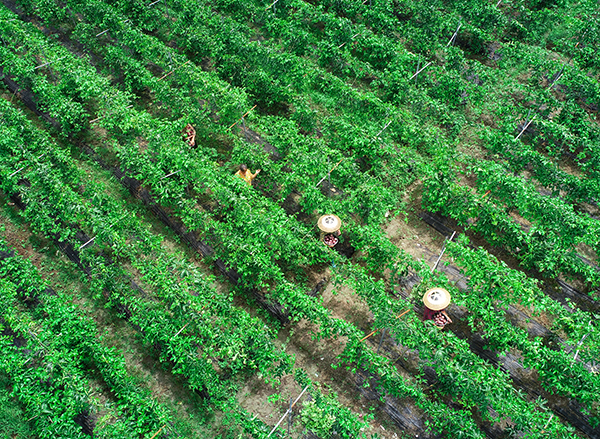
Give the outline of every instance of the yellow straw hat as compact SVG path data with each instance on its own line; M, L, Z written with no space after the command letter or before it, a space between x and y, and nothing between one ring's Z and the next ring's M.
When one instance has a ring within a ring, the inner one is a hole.
M446 290L442 288L434 288L427 290L423 297L423 301L426 307L432 310L436 311L441 310L445 308L449 305L451 298L450 293Z
M340 229L341 225L341 221L338 216L331 214L327 214L329 215L324 215L320 217L317 224L320 230L327 233L332 233Z

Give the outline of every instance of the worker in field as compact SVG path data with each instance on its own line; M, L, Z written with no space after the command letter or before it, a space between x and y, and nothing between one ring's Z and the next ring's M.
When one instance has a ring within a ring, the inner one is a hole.
M445 311L450 302L451 298L450 293L446 290L442 288L434 288L427 290L423 297L423 302L425 306L423 318L425 320L432 320L436 326L443 328L447 324L452 323L452 321Z
M258 169L254 174L248 169L247 165L243 164L241 164L238 171L235 175L239 176L241 178L246 181L248 185L252 185L252 182L256 176L260 173L261 169Z
M340 229L342 224L341 220L338 216L331 214L327 214L329 215L324 215L319 218L317 225L321 231L320 235L320 239L328 246L332 248L338 244L341 233Z
M193 126L189 123L183 128L182 133L184 140L190 147L194 148L196 145L195 136L196 138L196 131Z

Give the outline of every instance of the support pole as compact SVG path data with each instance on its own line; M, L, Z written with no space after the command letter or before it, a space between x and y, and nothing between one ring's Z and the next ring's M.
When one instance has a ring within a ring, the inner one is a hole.
M9 178L15 175L19 172L27 167L28 166L23 166L9 175ZM44 153L42 154L35 159L38 160L42 158L42 157L46 155L46 153Z
M384 127L378 132L374 138L375 139L377 139L379 135L381 135L388 127L392 122L392 120L390 120L390 121L386 123Z
M418 70L409 80L412 80L414 78L427 67L432 64L432 62L428 62L425 66Z
M80 246L78 250L80 250L85 247L96 239L96 237L95 237L93 238L92 238L82 245Z
M62 57L56 60L52 61L51 61L41 65L34 68L34 70L36 70L40 68L44 67L55 62L57 62L65 58L66 57Z
M534 115L534 117L528 122L527 123L515 139L516 140L518 140L525 131L533 121L536 117L536 115Z
M99 117L95 119L89 121L89 123L93 123L99 120L112 114L112 112L104 116ZM125 109L128 109L133 107L133 105L128 105L130 106L125 107Z
M168 424L166 424L162 426L150 439L154 439L166 426Z
M169 76L173 73L178 69L186 65L192 61L190 60L188 60L188 61L181 65L182 66L177 67L161 77L157 80L160 81L165 78ZM170 57L170 54L169 55Z
M175 171L160 178L162 179L159 180L162 180L173 175L178 173L182 171L180 170L176 170L178 171Z
M292 398L290 398L289 405L288 414L289 412L288 421L288 435L289 437L291 433L292 417Z
M451 43L452 45L462 25L460 22L457 28L457 29L450 39L446 46L446 47L450 46Z
M172 339L174 338L182 332L185 328L186 327L188 326L190 322L189 322L181 328L172 338Z
M387 328L383 330L381 338L377 349L376 353L379 353L381 346L386 334Z
M228 130L232 128L238 123L255 108L258 106L256 105L255 104L252 108L242 115L243 116L239 119L233 124L228 128Z
M366 336L364 337L360 340L361 342L367 339L379 331L381 329L376 329ZM396 319L398 319L409 312L410 310L410 309L405 311L396 317Z
M285 418L291 410L293 407L303 395L305 393L309 386L307 385L293 403L290 407L275 426L273 428L269 434L268 433L267 439L271 436L271 435Z
M437 267L445 251L446 247L446 242L437 260L432 268L431 273L433 273ZM452 241L456 233L456 231L454 231L449 241Z
M271 8L272 7L276 6L274 5L280 0L275 0L271 5L266 8L265 7L265 11Z
M321 179L317 184L316 186L318 187L327 177L328 176L336 169L339 164L343 161L345 157L343 157L328 173L328 174Z

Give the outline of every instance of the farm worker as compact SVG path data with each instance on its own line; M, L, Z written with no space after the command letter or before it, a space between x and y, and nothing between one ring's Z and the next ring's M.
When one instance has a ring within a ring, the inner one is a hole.
M241 164L237 173L235 174L246 181L248 185L252 185L252 180L260 173L261 169L258 169L253 175L252 173L245 164Z
M434 324L442 329L447 324L452 322L445 310L449 304L451 299L450 293L446 290L442 288L434 288L427 290L423 297L423 301L425 306L423 316L424 320L433 320Z
M184 139L184 141L191 147L195 147L195 140L196 132L194 128L191 124L188 123L184 129L183 128L182 132Z
M334 247L339 241L339 236L341 235L340 228L342 223L340 219L335 215L331 214L327 214L320 217L317 224L321 231L320 238L324 243L330 247Z

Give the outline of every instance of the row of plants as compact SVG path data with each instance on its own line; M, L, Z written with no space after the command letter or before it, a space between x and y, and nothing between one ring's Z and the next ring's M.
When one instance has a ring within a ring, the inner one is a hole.
M12 311L3 318L7 324L5 331L14 338L5 351L3 367L12 372L20 374L13 384L13 393L18 394L29 409L38 412L32 413L37 434L41 437L54 437L58 435L73 437L84 437L93 433L95 437L117 437L132 438L155 433L162 427L165 434L177 434L177 430L171 425L172 413L163 405L155 400L149 390L140 387L138 382L128 373L123 356L119 351L104 344L95 323L73 304L73 296L64 292L51 290L42 279L39 273L30 261L19 256L4 242L0 242L0 253L6 256L0 260L0 277L6 281L2 290L3 308ZM96 398L92 396L88 377L92 376L97 371L114 396L109 417L105 414L97 423L94 418L104 409ZM24 338L27 342L17 341L16 337ZM73 425L78 419L80 425Z
M565 207L560 200L548 197L543 198L532 188L525 188L523 180L512 175L499 165L491 162L478 161L471 170L472 174L482 178L477 184L476 191L467 186L461 185L458 180L459 170L443 164L436 167L437 173L432 172L430 177L424 181L423 208L435 212L439 212L454 219L462 226L468 226L470 230L479 234L492 245L501 246L516 256L526 270L534 268L553 277L563 272L566 276L582 278L587 285L598 286L598 272L595 267L584 262L569 242L581 238L577 236L564 236L554 229L554 221L550 226L541 221L528 228L509 215L511 209L518 208L518 213L532 205L525 198L530 195L537 201L544 202L539 206L548 208L548 220L555 218L551 208ZM515 191L507 196L500 193L493 193L509 184ZM486 183L486 176L495 176L493 185ZM519 194L524 197L516 207L514 201ZM489 189L491 197L483 197ZM524 190L531 194L523 195ZM520 186L515 190L515 183ZM536 205L529 209L537 209Z
M242 187L243 187L243 186L242 185Z
M453 287L453 298L458 305L466 306L469 311L468 322L473 330L483 334L487 347L504 353L512 347L519 350L523 356L523 366L537 371L542 385L549 393L565 395L584 404L592 415L590 422L594 428L600 424L597 402L600 380L597 373L590 367L591 362L600 352L600 346L594 336L597 330L592 316L579 310L567 309L542 293L534 279L527 278L522 272L511 269L483 250L467 248L469 241L465 238L463 243L448 242L447 253L468 277L469 290L462 294ZM544 342L541 337L531 338L527 330L514 325L505 315L505 311L512 303L522 306L535 317L543 315L553 319L550 329L568 335L568 342L563 340L559 346L553 345L554 340Z
M576 74L574 75L572 74L576 72L573 72L574 69L569 69L569 77L574 76L575 76L577 81L581 81L582 79L580 74ZM518 58L521 57L516 55L521 55L521 51L522 53L525 49L524 48L520 48L519 51L519 53L515 53L514 56L510 56L510 58ZM299 22L304 22L304 23L308 20L304 20L300 19ZM335 28L341 28L344 26L338 25L340 26L335 26ZM354 135L355 138L357 133L350 133ZM453 54L453 55L457 55L454 51ZM589 166L587 167L593 168L593 166ZM289 24L287 20L285 23ZM298 14L302 16L304 15L302 14ZM329 27L334 27L333 25ZM464 62L464 58L463 56L463 60ZM297 8L296 8L294 9L299 9ZM294 14L292 15L297 15L295 14ZM287 17L285 18L290 18L288 17ZM513 55L511 54L510 54L508 55ZM536 60L539 61L539 60L540 59ZM548 175L547 173L546 176Z
M547 431L551 431L559 437L574 437L573 428L564 424L546 411L541 400L530 402L522 391L515 389L507 373L497 368L471 351L467 340L460 339L451 332L441 331L430 322L424 322L414 313L410 313L398 319L402 311L413 307L412 301L399 298L391 299L386 291L383 281L375 282L353 267L343 267L347 270L339 270L346 284L354 285L354 289L368 304L374 315L374 327L379 328L386 328L393 339L404 347L418 353L419 363L419 370L423 375L426 367L431 367L436 371L435 391L457 402L466 410L474 410L484 420L494 424L506 419L510 424L510 430L518 434L525 434L531 437L544 437ZM354 343L348 343L342 356L345 362L353 362L369 370L368 362L371 360L362 347ZM427 287L439 286L440 282L430 276L424 277L417 289L413 291L416 301ZM398 263L407 266L419 266L424 272L424 265L404 254L405 260Z
M152 322L152 326L161 326L165 327L165 331L172 335L177 327L174 321L175 316L171 316L169 321L159 320L157 314L147 307L141 309L141 304L133 298L129 297L126 292L119 291L119 295L114 295L110 298L122 307L126 307L126 313L133 313L129 318L130 322L140 326L145 332L145 338L150 337L148 343L156 344L164 342L164 338L159 337L148 329L144 322L136 319L136 310L144 315L144 321L150 319ZM342 427L351 431L355 431L364 425L352 420L347 409L331 404L331 400L321 397L318 401L322 402L324 408L327 409L327 413L336 413L336 423L331 427L342 433L343 431ZM395 390L394 394L406 396L416 393L420 396L425 407L436 408L434 412L440 414L436 425L446 425L450 422L445 417L448 413L453 411L442 404L424 401L425 396L415 383L407 383L404 388L405 393L401 393L400 390ZM105 264L97 269L99 270L106 271L109 278L114 280L125 275L119 272L112 266L108 266ZM348 325L342 325L346 332L341 335L352 335L354 340L359 340L363 333ZM95 281L93 276L94 283L93 288L109 289L113 292L119 286L114 283L111 285L101 284L101 280ZM174 267L165 267L158 265L158 270L164 272L172 272ZM311 383L301 373L298 378L303 385L306 382ZM177 285L173 284L171 285L155 285L163 288L175 289ZM462 420L460 423L450 424L454 425L454 429L457 431L463 427ZM261 354L264 349L256 347L256 355ZM181 332L178 338L188 334L189 325L185 332ZM83 258L86 263L91 263L91 257ZM104 263L96 260L94 266L98 266ZM378 356L378 362L389 361ZM332 412L330 406L338 409ZM44 193L48 193L48 188L44 188ZM96 238L96 241L102 242L101 238ZM177 272L180 272L181 267L177 267ZM149 284L152 279L145 279ZM189 323L190 317L188 313L187 319ZM391 362L389 362L388 367L392 367ZM239 349L238 345L232 349ZM225 368L225 363L220 365ZM156 260L152 264L157 265ZM330 326L336 324L333 321ZM39 206L36 210L40 211ZM122 206L119 211L122 212Z
M244 312L231 307L231 297L222 297L207 285L207 280L180 257L165 255L159 240L138 224L135 215L125 221L127 209L107 196L99 196L107 191L100 183L92 184L88 181L71 179L68 183L76 187L86 187L82 198L91 197L90 209L98 222L94 227L86 226L86 209L82 206L78 209L80 217L76 220L67 214L59 216L58 212L72 212L77 200L66 195L73 193L65 184L54 190L50 184L40 185L39 195L32 193L37 186L36 172L41 172L46 179L54 168L36 169L25 174L32 185L23 196L27 203L26 217L35 228L47 234L42 217L46 216L48 224L57 225L78 223L83 229L94 229L94 244L79 253L83 266L90 268L92 286L99 298L113 305L125 315L132 324L140 328L145 343L160 350L161 360L171 364L175 372L187 376L190 388L207 392L212 403L226 412L230 422L260 436L265 432L259 421L251 419L235 408L235 383L218 376L213 368L233 373L237 376L255 370L268 381L275 380L284 373L291 371L291 358L275 350L270 339L274 335L268 328ZM119 264L107 262L105 254L109 254L120 264L127 260L139 273L144 285L150 286L156 298L140 297L139 291L130 287L131 277ZM341 424L351 426L354 435L364 426L346 408L337 407L337 418ZM40 199L52 205L55 193L64 202L56 205L57 212L48 213L48 204L36 204ZM331 412L330 399L322 397L314 390L319 406ZM22 114L16 129L22 132L27 123ZM34 141L31 145L49 146L47 142ZM15 184L4 190L23 190ZM100 220L110 230L101 230ZM72 240L74 245L79 245L81 241ZM15 148L12 153L17 154L20 148ZM66 234L59 237L66 240ZM338 427L339 432L346 431ZM120 218L115 221L115 214Z
M215 368L237 374L256 369L270 377L267 368L276 367L278 362L284 370L290 359L274 349L268 328L258 320L231 306L231 299L215 293L209 282L179 256L166 254L158 237L153 237L125 207L110 198L101 184L82 180L69 181L85 188L82 196L61 181L58 168L40 160L22 172L17 182L3 179L2 188L7 194L20 194L26 205L23 215L36 231L53 238L70 243L74 248L82 247L84 243L76 236L79 229L94 232L94 242L81 250L78 255L82 266L89 272L91 287L98 298L117 308L135 326L139 328L145 344L159 349L162 361L172 365L174 372L186 376L192 389L206 392L217 407L219 403L235 413L241 409L229 399L232 382L222 378ZM3 144L2 167L4 175L23 159L35 160L30 151L20 149L20 135L3 129ZM121 265L126 260L138 271L141 281L153 287L154 297L140 296L140 291L132 286L131 276ZM248 419L244 425L257 426L249 417L240 412L240 420ZM23 125L16 125L16 131L22 131ZM21 184L25 177L28 187ZM25 118L21 114L20 121L24 124ZM183 328L187 330L174 337ZM278 369L274 376L282 372ZM39 143L33 142L31 148Z

